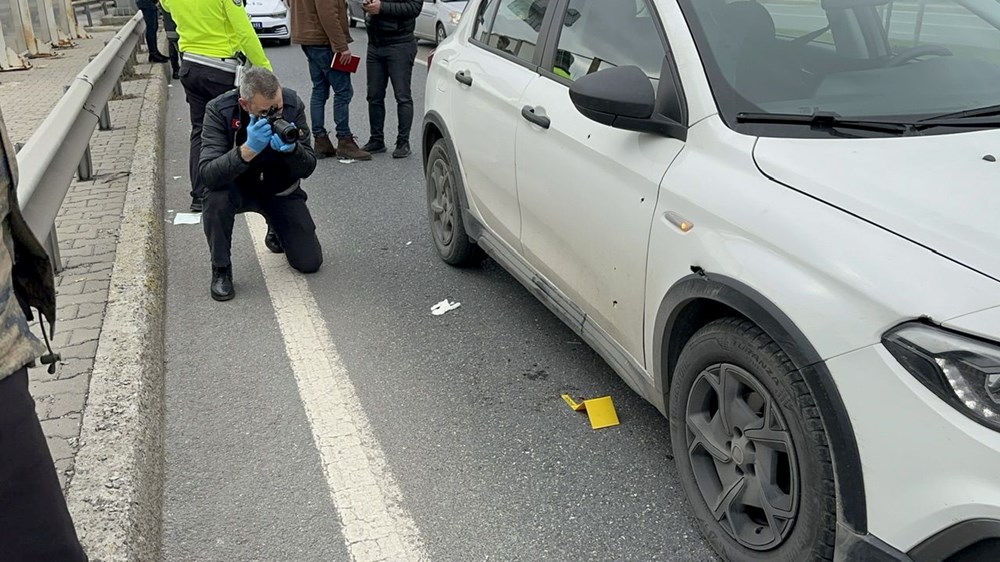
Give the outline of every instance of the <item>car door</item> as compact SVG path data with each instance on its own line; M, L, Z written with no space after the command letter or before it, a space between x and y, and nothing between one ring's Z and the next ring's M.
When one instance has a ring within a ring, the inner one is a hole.
M530 82L519 101L522 117L516 135L517 182L522 220L521 240L524 258L561 291L580 306L590 322L615 340L640 365L645 366L643 336L644 293L648 238L660 183L667 169L684 145L681 141L653 134L614 129L586 118L572 104L568 90L574 79L613 66L634 65L646 72L656 87L665 56L663 35L646 0L570 0L552 28L558 35L539 77Z
M424 39L433 39L434 35L435 24L437 20L438 8L437 0L424 0L421 11L416 21L415 35L419 38Z
M471 206L488 228L519 253L520 211L518 207L514 153L515 134L520 120L520 107L518 103L525 88L536 75L536 43L550 0L482 0L478 7L472 38L447 63L457 82L452 98L453 118L447 125L460 161Z

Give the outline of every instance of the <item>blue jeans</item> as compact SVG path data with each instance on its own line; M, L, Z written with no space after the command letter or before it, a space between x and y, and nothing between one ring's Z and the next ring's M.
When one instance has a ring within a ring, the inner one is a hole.
M331 46L321 46L303 45L302 48L308 60L313 87L310 108L313 136L324 136L328 134L325 125L325 107L331 87L334 92L334 117L337 138L349 138L353 137L349 124L349 108L353 95L351 80L351 73L331 69L334 55Z

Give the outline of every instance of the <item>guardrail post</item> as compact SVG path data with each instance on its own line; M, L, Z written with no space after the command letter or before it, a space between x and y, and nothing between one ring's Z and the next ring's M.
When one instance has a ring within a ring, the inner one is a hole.
M93 180L93 164L89 143L84 152L84 154L78 166L77 172L78 180L81 181L88 181Z
M54 273L60 273L63 269L59 249L56 228L54 224L44 243L45 248L50 258Z
M103 131L111 130L113 128L111 120L109 104L106 102L101 113L99 116L99 129Z

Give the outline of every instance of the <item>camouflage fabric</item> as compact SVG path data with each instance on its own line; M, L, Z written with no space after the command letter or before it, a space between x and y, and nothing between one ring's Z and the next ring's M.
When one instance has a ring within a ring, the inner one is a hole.
M54 321L55 309L54 283L50 264L44 250L33 236L21 216L16 194L17 168L15 153L10 143L2 115L0 113L0 135L2 139L2 150L0 154L0 267L0 381L39 357L45 352L45 346L29 331L30 306L37 307L49 321L51 327Z

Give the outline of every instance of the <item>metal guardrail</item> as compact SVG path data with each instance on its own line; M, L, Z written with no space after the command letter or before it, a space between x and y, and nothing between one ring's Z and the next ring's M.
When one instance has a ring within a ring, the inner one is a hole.
M87 21L87 26L94 26L93 13L93 8L96 7L100 8L102 13L110 16L117 7L116 0L70 0L75 11L82 11Z
M17 195L26 222L37 238L44 241L55 268L61 269L54 223L75 173L83 180L93 179L89 144L95 128L99 125L103 131L111 128L108 102L113 92L120 91L120 79L125 68L135 64L135 54L145 28L142 15L138 13L109 41L106 46L76 77L53 109L17 154L19 173Z

